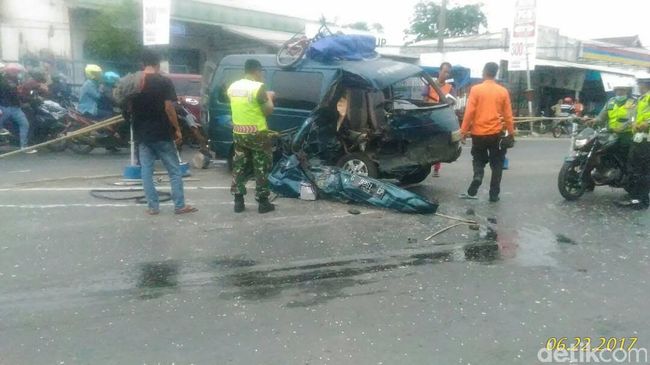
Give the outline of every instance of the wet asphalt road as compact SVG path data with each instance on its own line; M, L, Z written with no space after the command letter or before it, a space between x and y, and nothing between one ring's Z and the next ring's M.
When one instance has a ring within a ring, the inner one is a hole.
M567 140L522 140L510 154L512 168L505 173L501 203L489 204L484 189L478 202L457 200L471 178L468 149L457 163L443 166L442 176L411 189L441 202L439 212L478 220L483 226L478 232L459 225L426 242L425 237L455 222L438 217L406 215L360 206L361 215L350 215L346 204L277 199L278 212L261 217L250 203L245 214L233 215L225 167L195 172L193 181L187 181L186 198L202 211L192 216L177 217L167 204L159 217L145 216L143 207L129 202L104 201L91 197L87 190L115 182L127 160L127 155L98 153L82 157L67 154L41 154L0 161L0 364L487 364L537 364L537 353L550 337L639 337L637 348L650 346L650 317L647 313L648 299L650 213L620 210L610 204L624 192L602 187L575 203L564 202L556 189L556 176L569 145ZM497 234L485 230L489 218Z

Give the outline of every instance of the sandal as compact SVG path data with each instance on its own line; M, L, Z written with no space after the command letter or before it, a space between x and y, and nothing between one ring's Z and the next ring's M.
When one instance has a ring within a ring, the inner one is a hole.
M197 208L187 205L186 206L180 209L175 210L175 214L179 215L181 214L185 214L197 212L198 210Z

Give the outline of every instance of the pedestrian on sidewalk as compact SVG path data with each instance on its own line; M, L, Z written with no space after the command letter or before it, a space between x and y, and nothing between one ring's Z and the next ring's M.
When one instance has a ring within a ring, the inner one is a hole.
M499 202L500 186L507 148L503 143L502 132L506 129L509 136L514 136L514 127L509 91L495 81L498 70L498 64L491 62L486 64L483 70L483 82L471 88L461 130L463 144L468 135L472 135L473 179L466 194L461 194L461 198L475 199L484 176L485 165L489 162L492 171L489 195L490 202Z
M153 177L155 160L159 158L167 170L170 179L172 200L173 200L176 214L182 214L196 212L196 208L185 204L182 174L174 140L178 143L183 139L173 104L177 99L176 93L171 80L160 74L160 56L151 50L144 50L142 59L144 67L143 84L141 91L130 99L130 108L132 115L134 135L138 146L143 186L148 204L148 214L153 215L159 214L159 197L154 185Z

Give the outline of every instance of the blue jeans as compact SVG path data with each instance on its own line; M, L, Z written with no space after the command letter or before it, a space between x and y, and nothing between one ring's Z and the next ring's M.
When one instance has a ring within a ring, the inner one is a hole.
M19 107L5 107L1 107L2 111L2 115L0 118L0 128L4 127L4 125L7 120L11 120L17 124L19 131L20 147L24 148L28 146L29 124L28 120L23 110Z
M159 197L154 185L153 175L154 173L154 161L159 158L167 170L170 178L171 192L173 202L176 210L183 208L185 205L182 175L175 145L172 141L160 141L156 142L139 142L139 155L141 167L141 173L144 191L148 202L149 209L159 211Z

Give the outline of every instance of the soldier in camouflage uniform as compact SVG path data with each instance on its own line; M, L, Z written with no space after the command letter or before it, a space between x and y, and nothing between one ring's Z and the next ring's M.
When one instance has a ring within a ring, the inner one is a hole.
M256 200L261 201L268 198L270 193L268 181L268 174L270 171L272 163L271 139L267 133L259 133L255 134L234 134L233 179L231 193L245 195L246 191L245 183L254 176L256 183Z
M245 78L235 82L228 89L232 112L234 152L233 163L233 179L231 190L235 198L234 212L239 213L245 210L244 196L246 192L245 184L253 175L256 180L256 198L259 204L258 213L267 213L275 209L268 199L270 193L268 179L272 163L272 132L268 130L266 119L273 111L273 93L267 90L262 82L263 78L262 67L258 60L246 60L245 67Z

